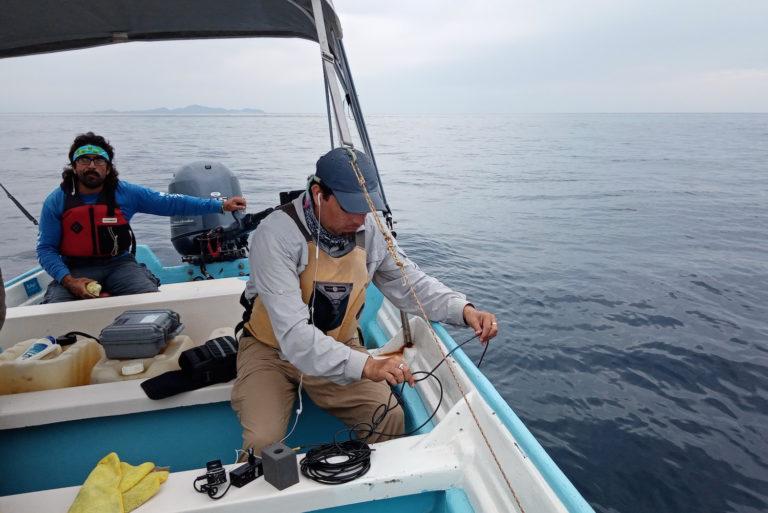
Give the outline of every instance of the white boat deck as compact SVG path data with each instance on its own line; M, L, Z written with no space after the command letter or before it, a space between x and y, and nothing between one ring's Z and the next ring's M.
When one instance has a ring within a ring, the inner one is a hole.
M160 400L150 400L140 386L141 381L137 380L82 386L55 390L0 396L0 430L19 428L76 420L161 410L172 408L230 401L232 383L213 385Z
M241 488L231 487L221 500L213 501L206 495L195 492L191 487L195 478L206 473L204 469L171 474L159 493L138 510L142 513L171 513L196 511L282 513L304 511L309 503L316 509L456 487L462 480L457 454L447 447L418 448L424 436L378 444L372 455L372 470L365 476L348 484L333 486L323 485L310 480L301 475L299 483L282 491L278 490L261 478ZM17 513L66 513L78 492L79 486L0 498L0 510ZM226 465L227 473L238 465Z
M61 303L20 306L8 309L6 321L0 334L0 347L7 348L20 341L50 335L59 336L69 331L79 331L98 336L100 330L111 323L119 314L129 309L170 308L180 314L185 334L197 341L203 341L214 329L227 326L233 327L241 320L242 308L239 303L239 297L245 286L245 281L239 278L224 278L213 280L197 281L174 284L162 285L159 292L84 300Z
M469 412L464 400L454 406L443 421L430 433L377 444L371 458L371 470L364 476L347 484L331 486L319 484L300 475L299 483L280 492L261 478L242 488L231 487L222 500L214 501L192 489L193 479L205 473L204 469L172 473L157 495L140 508L141 513L181 513L205 511L234 513L255 511L281 513L306 511L309 504L312 510L433 491L462 488L478 512L505 513L520 511L519 500L525 513L562 512L566 510L525 454L519 450L511 451L505 448L516 446L511 436L487 405L473 393L470 398L471 407L479 416L491 446L500 448L496 455L510 480L517 499L510 492ZM17 513L66 512L77 494L79 486L0 497L0 511ZM228 471L237 465L228 465Z

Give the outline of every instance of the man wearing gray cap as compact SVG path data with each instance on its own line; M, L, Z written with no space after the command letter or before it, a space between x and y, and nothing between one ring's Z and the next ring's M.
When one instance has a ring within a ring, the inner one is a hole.
M243 427L243 449L253 448L257 453L264 447L284 438L298 389L304 388L312 401L350 426L359 426L358 435L370 442L385 440L403 432L403 411L398 407L388 413L371 434L373 412L389 400L390 385L406 382L413 385L415 381L406 363L398 356L386 359L372 359L358 341L357 320L365 301L365 288L371 281L396 307L413 314L419 311L376 223L368 198L376 210L385 210L374 165L364 152L338 147L317 160L316 173L309 177L306 191L265 218L251 237L250 277L244 294L249 303L243 318L245 322L238 353L237 378L232 393L232 403ZM475 309L464 297L423 272L397 248L398 256L429 319L472 327L484 343L498 334L495 315ZM366 184L368 199L363 192L352 164L352 151Z

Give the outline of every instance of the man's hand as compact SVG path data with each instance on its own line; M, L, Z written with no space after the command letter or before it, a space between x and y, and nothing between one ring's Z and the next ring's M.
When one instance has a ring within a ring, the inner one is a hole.
M463 314L464 320L467 325L474 329L476 335L479 335L481 342L487 342L498 334L498 326L495 315L489 312L481 311L469 304L464 307Z
M246 208L246 201L243 197L239 196L234 196L224 201L222 207L223 211L227 212L245 210Z
M400 356L383 359L377 359L369 357L365 364L362 374L363 378L378 382L385 380L391 385L395 385L407 381L411 387L415 385L415 380L411 373L409 367Z
M64 287L75 296L81 299L89 299L94 297L86 288L89 283L96 281L92 279L83 277L81 278L75 278L71 275L67 275L61 280L61 285Z

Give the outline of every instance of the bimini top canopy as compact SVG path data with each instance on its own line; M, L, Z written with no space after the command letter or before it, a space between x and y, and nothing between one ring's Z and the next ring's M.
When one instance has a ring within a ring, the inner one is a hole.
M0 58L5 58L85 48L124 42L261 37L301 38L318 42L322 60L328 109L331 147L335 146L330 111L332 106L341 146L353 146L344 108L345 100L350 106L364 150L376 165L344 49L341 26L330 0L1 0L0 5ZM386 204L387 221L391 226L391 210ZM379 186L383 193L383 188L377 171ZM339 85L345 94L340 94Z
M31 0L6 0L1 3L3 12L0 18L0 58L28 55L133 41L154 41L188 39L249 37L294 37L318 41L311 0ZM341 38L342 34L339 21L329 0L322 0L326 33Z

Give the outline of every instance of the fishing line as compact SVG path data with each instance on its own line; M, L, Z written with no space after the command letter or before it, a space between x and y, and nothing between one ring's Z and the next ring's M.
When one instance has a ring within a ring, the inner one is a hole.
M475 335L459 344L447 353L429 372L425 371L420 371L412 372L413 376L419 375L423 377L414 380L418 383L432 377L437 383L440 390L440 398L431 415L420 425L407 432L400 434L385 433L374 430L383 420L387 413L398 406L402 406L401 397L405 388L405 382L401 383L400 393L396 392L397 387L393 388L386 405L382 404L374 411L371 424L363 423L357 424L346 430L340 430L337 434L346 431L353 432L364 426L370 426L369 434L365 438L373 434L395 438L400 437L409 436L419 431L431 421L437 413L443 401L443 385L435 373L440 366L457 350L463 346L479 337L479 335ZM390 407L390 402L394 396L396 404Z
M350 165L357 179L377 227L385 241L389 253L401 272L403 284L407 286L422 316L427 323L431 337L440 352L445 353L435 332L430 323L424 307L418 297L405 269L405 265L398 256L392 233L383 225L367 188L365 178L359 167L354 148L344 146L350 156ZM499 460L490 441L481 424L453 367L449 365L449 369L456 385L472 417L483 440L518 507L521 511L525 512L521 502Z
M359 430L367 434L361 438L367 438L374 434L395 438L406 437L418 432L434 418L443 403L444 391L442 383L435 373L451 354L466 344L479 337L479 334L460 343L445 355L429 372L423 371L412 372L413 376L419 375L417 383L433 377L439 388L439 399L431 415L420 425L407 432L394 434L381 432L376 430L389 412L402 404L401 396L406 383L402 382L400 392L393 386L386 404L381 404L374 412L370 423L359 423L335 433L333 443L303 446L311 447L300 462L300 469L303 475L322 484L342 484L353 480L367 473L370 468L370 456L372 449L365 441L353 438ZM338 436L348 432L349 440L338 442ZM394 396L395 404L391 404Z

